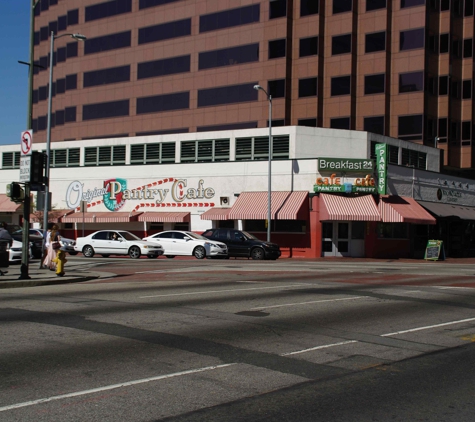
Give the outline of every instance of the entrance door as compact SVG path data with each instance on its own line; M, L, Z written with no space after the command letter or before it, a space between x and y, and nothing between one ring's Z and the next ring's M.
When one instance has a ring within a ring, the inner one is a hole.
M336 221L334 222L326 222L322 223L322 256L349 257L364 257L364 234L365 222Z

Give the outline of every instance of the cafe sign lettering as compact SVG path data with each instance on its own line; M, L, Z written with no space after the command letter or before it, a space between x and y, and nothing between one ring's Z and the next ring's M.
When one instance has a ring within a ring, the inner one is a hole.
M374 170L374 164L373 160L369 159L360 159L338 158L318 158L318 172L336 172L340 173L355 172L368 172L372 173Z
M314 192L347 193L353 193L357 192L362 193L376 193L375 179L369 174L363 177L354 178L352 182L342 182L341 177L336 177L338 176L334 173L327 177L318 177L314 186Z

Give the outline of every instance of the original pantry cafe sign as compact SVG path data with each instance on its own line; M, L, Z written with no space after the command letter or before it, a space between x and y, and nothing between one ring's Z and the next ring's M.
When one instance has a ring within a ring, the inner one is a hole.
M317 178L314 187L314 192L347 193L357 192L364 193L377 193L376 184L373 175L375 168L373 160L367 159L328 158L320 158L318 161L318 170L321 176ZM352 176L347 176L348 172Z

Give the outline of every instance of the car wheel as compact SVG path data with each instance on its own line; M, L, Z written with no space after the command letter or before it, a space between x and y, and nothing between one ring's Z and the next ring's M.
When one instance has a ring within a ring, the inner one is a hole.
M136 246L132 246L129 250L129 254L130 258L136 259L140 258L141 254L140 248Z
M158 255L147 255L147 258L152 259L158 258Z
M102 254L101 256L105 258L107 258L111 255L107 254Z
M68 251L69 255L74 256L78 254L78 252L69 252Z
M251 258L254 260L263 260L264 258L264 250L258 247L251 250Z
M175 258L175 256L171 255L166 255L166 258L171 259Z
M194 257L198 259L203 259L206 257L206 253L205 248L201 246L197 246L194 250L193 253Z
M92 258L94 256L95 252L93 248L91 246L87 245L83 248L82 252L84 256L88 258Z

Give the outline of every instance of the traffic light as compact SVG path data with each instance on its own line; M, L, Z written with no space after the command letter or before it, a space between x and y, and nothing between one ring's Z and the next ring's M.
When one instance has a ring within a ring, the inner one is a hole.
M8 197L10 197L11 200L15 202L22 202L24 199L24 191L20 184L15 182L11 182L13 183L7 185L6 188L6 193Z
M42 152L36 151L32 151L31 159L30 178L30 183L35 184L42 184L46 183L45 174L46 154Z

